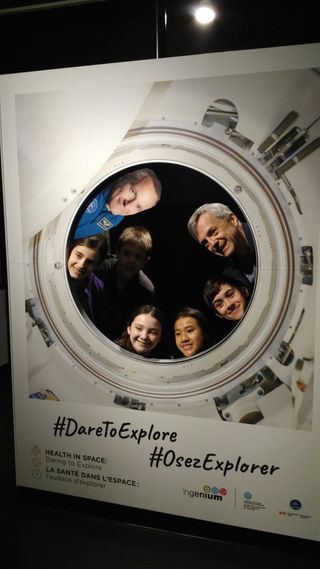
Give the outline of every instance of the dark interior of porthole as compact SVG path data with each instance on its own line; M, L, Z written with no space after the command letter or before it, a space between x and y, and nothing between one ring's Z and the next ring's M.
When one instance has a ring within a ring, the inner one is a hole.
M229 193L210 177L189 166L168 162L148 162L126 168L107 178L92 191L83 204L75 219L69 235L69 243L82 213L105 184L111 184L117 178L133 170L146 167L154 170L162 185L162 198L155 207L135 215L126 216L119 225L108 231L109 253L115 254L119 236L127 226L143 226L149 229L153 242L153 249L151 257L144 271L154 284L156 292L156 305L164 314L167 324L165 343L168 360L180 359L181 355L175 346L173 330L173 319L182 308L188 306L200 310L208 320L213 339L212 348L224 341L234 330L239 325L218 317L206 305L203 299L203 290L205 281L224 268L224 260L203 249L189 234L187 228L188 220L196 208L205 203L216 202L224 203L236 214L240 221L249 223L241 209Z

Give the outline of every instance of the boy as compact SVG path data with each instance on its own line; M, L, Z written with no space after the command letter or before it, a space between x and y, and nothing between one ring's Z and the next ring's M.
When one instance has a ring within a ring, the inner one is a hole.
M102 233L117 225L122 221L124 216L132 215L151 208L157 204L161 196L161 183L153 171L147 168L143 168L129 173L122 176L116 181L114 185L107 187L98 193L88 206L81 217L74 233L73 239L76 239Z
M241 320L245 313L250 295L249 289L240 282L232 278L221 275L221 276L209 279L206 283L204 288L203 297L208 307L213 310L218 317L234 322Z
M142 270L149 260L152 247L152 238L148 230L143 227L128 227L120 235L117 246L117 255L106 259L96 272L104 284L103 296L99 302L103 308L100 312L100 318L97 325L101 332L112 340L116 340L120 337L124 327L135 309L146 304L153 304L155 293L153 284Z

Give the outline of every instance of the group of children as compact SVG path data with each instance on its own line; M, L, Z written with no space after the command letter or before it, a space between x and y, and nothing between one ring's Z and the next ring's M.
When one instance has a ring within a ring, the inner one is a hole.
M127 227L122 233L118 241L116 255L107 256L107 240L104 233L76 239L71 244L68 252L67 265L70 288L80 310L85 312L92 322L103 334L123 348L144 357L161 358L174 357L167 354L164 348L167 328L163 314L155 305L155 294L153 284L143 270L150 257L152 246L152 238L149 231L143 227ZM203 293L204 301L215 315L235 324L243 318L250 296L250 290L239 281L221 276L211 278L206 282ZM200 310L186 306L177 313L173 320L174 341L179 357L190 357L205 350L215 344L210 337L210 326L207 318Z

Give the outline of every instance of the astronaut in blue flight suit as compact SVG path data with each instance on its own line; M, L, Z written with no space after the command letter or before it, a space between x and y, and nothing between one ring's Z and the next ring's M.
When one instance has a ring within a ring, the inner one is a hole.
M107 186L98 193L88 206L81 217L73 235L73 239L77 239L105 232L116 226L122 221L124 216L132 215L151 208L157 204L161 196L161 184L155 173L150 168L142 168L126 174L122 176L111 186Z

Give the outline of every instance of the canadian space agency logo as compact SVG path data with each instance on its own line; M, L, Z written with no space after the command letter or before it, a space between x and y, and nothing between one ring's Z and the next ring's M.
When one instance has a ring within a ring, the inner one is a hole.
M96 197L88 206L86 209L86 213L95 213L93 212L97 211L98 205L98 201Z
M296 499L292 499L289 504L291 509L296 510L300 510L302 506L302 504L300 500Z
M312 517L311 513L307 512L305 512L305 508L306 509L301 500L295 498L290 500L288 504L290 509L291 510L280 510L278 514L282 517L296 518L301 520L305 519L309 519Z

